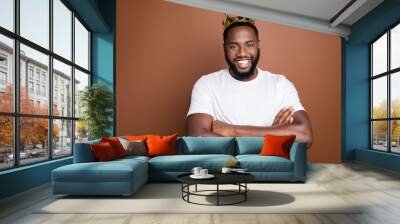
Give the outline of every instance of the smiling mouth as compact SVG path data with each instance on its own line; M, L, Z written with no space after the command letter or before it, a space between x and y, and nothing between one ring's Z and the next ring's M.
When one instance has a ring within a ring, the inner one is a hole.
M249 59L242 59L238 60L235 60L235 64L237 68L242 69L246 69L250 68L251 64L251 60Z

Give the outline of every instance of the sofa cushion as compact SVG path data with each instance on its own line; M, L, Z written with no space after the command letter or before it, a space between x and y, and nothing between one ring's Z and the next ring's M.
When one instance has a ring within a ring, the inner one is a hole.
M178 154L192 155L205 154L216 154L235 155L235 142L233 137L182 137L179 143L178 150Z
M143 175L147 176L147 173L144 173L143 170L148 170L143 167L147 166L146 162L136 159L131 159L130 161L124 160L119 160L104 162L80 163L72 164L60 167L52 171L53 181L62 182L128 182L132 181L132 176L134 172L143 172Z
M202 167L208 169L212 172L218 171L226 164L229 159L236 159L230 155L223 155L207 154L205 155L184 155L164 156L154 157L149 160L149 169L151 172L158 171L168 172L172 171L177 172L190 172L193 167Z
M264 142L264 138L262 137L236 137L236 143L237 141L236 148L236 155L253 154L259 154L263 146Z
M97 160L96 159L92 151L91 150L91 145L94 144L98 144L102 141L98 140L94 140L92 141L91 141L75 143L74 151L73 156L73 162L76 163L94 162Z
M293 163L289 160L282 157L272 156L265 156L255 155L249 154L251 155L239 155L235 157L238 161L240 167L243 168L247 168L249 172L292 172L293 170Z

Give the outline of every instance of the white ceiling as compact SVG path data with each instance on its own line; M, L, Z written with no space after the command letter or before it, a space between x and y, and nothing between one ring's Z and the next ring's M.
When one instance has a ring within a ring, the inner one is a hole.
M258 7L263 8L286 12L298 15L307 16L318 19L329 20L338 12L350 2L350 0L222 0L222 1L239 3Z
M384 0L167 0L167 1L211 10L250 17L259 20L267 21L305 29L341 36L347 38L351 31L351 26L363 16L380 4ZM348 8L338 15L338 13L349 4Z

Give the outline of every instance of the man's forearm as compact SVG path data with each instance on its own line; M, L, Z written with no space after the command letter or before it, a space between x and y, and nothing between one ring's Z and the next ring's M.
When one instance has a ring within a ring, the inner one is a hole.
M274 127L265 127L249 126L233 125L234 136L265 136L266 134L277 135L296 135L296 141L309 143L307 144L310 145L312 141L312 136L311 131L307 130L308 129L303 126L298 124L289 124L291 125L286 125Z
M190 136L193 136L198 137L196 136L209 137L221 137L222 135L216 133L206 129L199 129L201 130L189 131L186 133Z

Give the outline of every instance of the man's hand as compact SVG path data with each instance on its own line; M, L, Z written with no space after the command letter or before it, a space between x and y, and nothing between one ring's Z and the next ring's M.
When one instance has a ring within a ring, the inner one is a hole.
M222 136L236 136L235 131L234 125L232 125L216 120L214 120L212 124L212 132L213 132Z
M288 124L292 124L294 120L293 116L295 112L293 107L288 107L290 108L282 108L276 116L272 125L273 127L278 126L280 126Z

